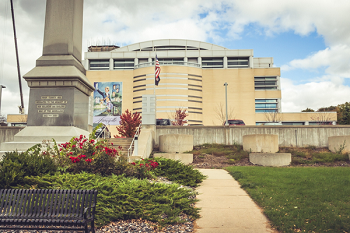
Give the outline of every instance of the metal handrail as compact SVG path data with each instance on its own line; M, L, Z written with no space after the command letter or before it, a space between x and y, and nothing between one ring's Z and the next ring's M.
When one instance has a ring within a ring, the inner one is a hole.
M96 139L100 138L101 134L104 133L104 135L103 135L105 140L106 136L104 132L104 131L107 126L105 125L104 125L101 130L101 131L96 138Z
M128 157L129 157L131 156L133 152L132 153L132 148L135 141L135 137L136 139L139 135L142 124L141 122L138 128L137 128L132 141L128 150Z

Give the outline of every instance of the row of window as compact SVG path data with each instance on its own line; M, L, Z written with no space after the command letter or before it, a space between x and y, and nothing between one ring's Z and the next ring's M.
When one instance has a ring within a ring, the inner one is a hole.
M255 90L276 90L278 88L277 77L275 76L273 77L254 77Z
M227 57L227 68L249 68L249 57ZM198 64L198 58L189 58L186 64L183 58L158 58L160 65L188 65L187 63L195 63ZM202 68L224 68L224 62L223 57L213 58L212 57L208 58L203 57L201 62ZM114 59L113 66L113 70L122 69L134 69L135 65L134 59ZM89 70L109 70L109 59L101 59L97 60L89 60ZM148 64L148 58L138 59L139 66L146 63L150 66L154 64L154 58L152 59L152 63Z
M329 122L331 121L327 122L308 122L308 125L332 125L333 122ZM282 125L306 125L305 122L281 122ZM268 125L272 125L271 123L273 122L256 122L256 125L263 125L267 124ZM277 126L277 123L276 124Z
M255 99L255 112L267 112L265 113L272 112L278 112L278 100L276 99Z

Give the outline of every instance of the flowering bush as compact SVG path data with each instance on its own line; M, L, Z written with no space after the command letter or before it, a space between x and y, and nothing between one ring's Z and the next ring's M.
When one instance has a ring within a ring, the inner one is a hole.
M149 170L148 171L156 169L158 167L159 163L153 160L145 160L143 159L137 162L139 163L137 164L134 162L130 163L135 166L137 165L142 168L143 167L147 169L145 170Z
M61 144L55 146L55 152L53 156L56 160L59 166L60 167L71 172L76 173L83 171L91 172L95 173L99 173L103 175L108 175L112 173L115 166L115 157L119 156L119 152L115 149L109 147L106 140L101 140L97 141L94 139L88 139L83 134L78 137L74 137L68 142Z

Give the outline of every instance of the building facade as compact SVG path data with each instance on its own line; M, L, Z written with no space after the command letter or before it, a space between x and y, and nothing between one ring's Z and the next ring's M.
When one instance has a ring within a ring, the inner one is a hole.
M283 122L283 118L287 119L289 123L298 122L304 124L312 119L306 114L290 117L281 112L281 100L280 67L273 67L273 58L269 57L257 58L253 57L253 50L233 50L209 43L191 40L168 39L142 42L122 47L114 46L90 46L83 62L87 72L86 77L95 85L94 102L94 123L103 122L103 119L111 119L107 116L118 116L127 109L133 112L142 112L142 95L156 93L156 118L173 119L176 108L186 109L188 114L187 120L189 125L222 125L225 112L225 88L223 84L227 83L227 99L229 118L242 120L248 125L262 124L271 121L270 117L277 118L279 122ZM161 68L159 85L155 86L154 75L156 54ZM113 103L108 108L108 100ZM117 124L110 120L108 124Z

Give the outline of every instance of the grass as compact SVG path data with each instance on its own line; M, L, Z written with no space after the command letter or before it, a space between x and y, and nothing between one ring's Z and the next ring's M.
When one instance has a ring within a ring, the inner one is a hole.
M248 152L244 151L243 150L243 146L235 144L234 145L214 144L203 144L203 145L195 147L195 150L191 151L191 153L198 155L199 158L204 158L205 156L203 155L207 154L211 154L215 156L224 156L230 160L227 160L231 163L233 163L240 160L244 158L248 158Z
M241 185L249 194L255 202L263 208L266 215L271 221L273 226L278 230L282 232L349 232L350 226L350 168L344 167L292 167L284 168L262 167L228 167L227 169L234 178L238 180Z

